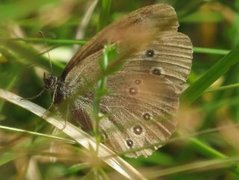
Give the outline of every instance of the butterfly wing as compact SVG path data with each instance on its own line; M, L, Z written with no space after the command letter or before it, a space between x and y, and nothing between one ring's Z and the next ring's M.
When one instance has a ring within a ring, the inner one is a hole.
M98 76L99 72L99 58L101 57L103 48L105 44L110 43L115 43L120 44L121 54L128 55L140 50L149 42L153 40L157 35L166 31L171 31L176 32L178 27L178 23L176 13L172 7L166 4L158 4L144 7L133 12L124 18L108 26L100 32L95 36L75 54L66 66L60 78L61 84L65 84L57 87L57 91L54 97L54 103L60 103L64 99L70 95L76 89L81 85L84 87L83 79L87 79L88 78L93 79Z
M150 38L154 38L154 34L161 31L170 30L176 31L178 27L178 23L175 11L171 6L164 4L156 4L158 5L153 5L142 8L135 11L130 14L124 18L110 25L105 28L95 36L74 55L65 68L60 79L64 80L70 71L78 64L82 64L85 59L95 53L103 49L104 45L108 43L110 44L117 42L126 42L123 44L131 44L131 46L139 46L139 44L134 44L136 38L139 42L145 41L145 39L149 41Z
M153 150L165 144L168 139L176 129L176 122L174 119L175 112L177 111L179 102L179 96L184 88L186 80L191 68L192 56L192 45L190 39L184 34L176 32L166 32L159 36L147 46L145 50L132 54L126 62L124 68L114 76L109 77L108 82L109 94L102 99L102 108L107 117L101 121L101 127L107 136L107 142L118 152L124 152L131 151L125 155L132 157L136 157L142 155L147 156L151 154Z
M120 46L121 52L129 52L122 69L113 75L108 77L107 86L110 92L100 100L100 110L104 116L100 122L100 129L106 136L106 143L110 145L115 151L120 153L128 151L127 156L134 157L141 155L147 156L151 154L153 150L163 145L175 130L176 123L173 118L175 113L178 108L179 97L184 87L188 75L190 71L192 56L192 47L191 42L187 36L177 32L178 24L176 14L171 6L163 4L158 4L140 9L132 13L124 19L112 24L102 31L95 37L75 55L66 67L62 75L62 81L65 85L61 87L65 98L70 99L67 103L71 103L73 118L81 122L82 128L87 123L87 129L91 128L92 120L91 116L93 97L94 97L90 82L95 82L100 75L99 60L102 55L102 50L105 43L113 43L117 42ZM126 49L133 49L129 51L123 51Z

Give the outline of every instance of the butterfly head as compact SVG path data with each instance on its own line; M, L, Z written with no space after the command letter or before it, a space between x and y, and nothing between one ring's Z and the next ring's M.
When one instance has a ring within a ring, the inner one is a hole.
M52 75L53 74L48 74L44 73L44 77L43 78L45 89L49 90L53 90L56 89L57 84L58 80L58 79L57 77Z
M44 73L43 82L44 80L44 85L45 89L50 91L52 96L53 101L54 105L55 103L59 103L65 98L68 93L68 91L66 91L66 89L64 85L64 82L56 76L52 75L53 74L48 74Z

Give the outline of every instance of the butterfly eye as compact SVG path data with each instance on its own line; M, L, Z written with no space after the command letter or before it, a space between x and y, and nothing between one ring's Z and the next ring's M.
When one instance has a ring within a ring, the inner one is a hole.
M148 49L145 54L146 54L147 57L153 57L155 54L154 50L150 49Z
M58 79L56 76L50 75L46 75L44 72L44 77L43 78L46 90L47 89L54 89L57 83Z
M144 112L143 117L145 120L150 120L151 119L151 115L149 113L145 113Z
M138 125L137 125L133 127L133 132L137 135L138 135L142 134L143 130L142 126Z
M126 140L126 143L128 147L132 148L133 144L134 144L132 140L131 139L127 139L129 140Z

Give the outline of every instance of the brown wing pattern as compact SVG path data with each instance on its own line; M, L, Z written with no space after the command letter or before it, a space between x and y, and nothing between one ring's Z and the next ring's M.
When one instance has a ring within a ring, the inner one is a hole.
M176 31L178 27L178 23L175 11L171 6L164 4L156 4L158 5L153 5L142 8L135 11L130 14L124 18L110 25L105 28L95 36L84 46L75 54L65 68L60 79L64 80L68 73L73 68L79 63L83 63L84 59L97 52L103 49L104 45L108 43L112 43L126 41L133 43L135 39L139 39L141 38L145 39L153 38L155 33L162 31L169 30L174 30Z
M123 68L115 74L108 77L107 85L110 93L103 97L101 101L101 111L104 115L100 123L100 128L106 136L106 141L115 151L120 153L130 151L126 156L135 157L142 155L147 156L151 154L153 150L163 145L175 130L176 123L173 117L178 108L179 96L183 90L188 75L190 71L192 58L192 47L190 39L182 33L177 32L178 23L175 11L170 5L160 4L146 7L133 12L124 19L112 24L103 30L88 43L74 56L66 67L61 77L64 82L66 87L70 87L71 91L66 94L72 99L76 99L73 104L75 113L79 119L83 117L86 125L90 120L90 113L92 105L92 92L88 93L82 93L78 90L83 88L87 85L87 80L96 80L100 72L98 61L102 54L103 44L116 42L121 45L121 49L135 47L128 55ZM82 116L83 111L89 114Z
M153 42L149 44L145 50L134 54L127 60L124 69L108 79L108 86L110 93L102 99L102 106L108 117L101 121L101 127L107 135L109 144L118 152L133 151L125 155L135 157L141 155L147 156L152 153L154 149L165 143L175 130L176 123L173 117L178 108L179 97L184 87L188 75L190 71L192 58L192 47L191 42L188 37L181 33L175 32L166 32L156 38ZM151 54L148 53L150 49ZM107 126L106 124L112 124Z

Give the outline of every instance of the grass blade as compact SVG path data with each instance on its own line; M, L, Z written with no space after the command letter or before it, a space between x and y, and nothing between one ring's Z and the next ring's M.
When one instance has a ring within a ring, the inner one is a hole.
M51 116L46 117L44 113L47 113L46 109L43 108L39 106L12 93L11 92L0 89L0 98L4 99L25 109L44 119L55 127L59 129L72 138L77 142L87 149L91 149L94 148L95 150L98 145L98 154L101 159L110 166L117 171L123 176L129 179L145 179L143 175L133 167L105 146L102 144L97 145L95 138L92 137L80 129L68 122L64 120L55 119L54 117L49 117Z
M203 92L208 88L221 76L228 71L231 66L239 62L239 46L238 46L232 50L225 56L220 60L204 74L195 82L185 90L181 97L182 101L188 103L186 104L190 104L193 103L196 99L200 97Z

